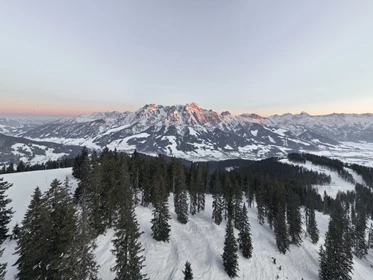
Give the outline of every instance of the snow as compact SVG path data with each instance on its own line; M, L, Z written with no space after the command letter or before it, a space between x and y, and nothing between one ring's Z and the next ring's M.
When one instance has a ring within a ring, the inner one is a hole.
M212 210L212 199L211 195L206 195L206 210L193 216L189 216L189 222L185 225L178 223L174 211L172 193L169 198L171 218L170 222L171 228L170 243L156 242L151 235L151 228L152 208L137 207L136 212L138 221L142 232L141 241L146 259L144 271L150 279L183 279L182 271L186 261L190 261L195 280L230 280L223 269L222 258L226 221L219 226L213 223L211 218ZM254 279L258 280L277 279L305 279L316 280L318 271L318 254L319 246L323 243L328 226L329 216L316 212L316 217L320 233L320 240L318 244L312 244L309 239L305 237L300 247L290 245L290 251L284 255L277 251L273 232L266 223L262 226L256 221L257 213L256 208L248 208L248 214L251 228L253 243L253 255L251 259L245 259L239 252L239 270L237 279ZM39 186L42 191L46 191L54 177L62 181L67 176L71 178L71 168L8 174L3 177L14 185L7 193L12 200L11 206L17 211L9 227L13 227L16 221L20 222L26 210L35 186ZM95 251L97 261L100 266L99 275L103 280L109 280L114 279L114 273L109 269L115 264L115 258L111 251L114 231L111 229L97 238L98 245ZM365 260L354 259L354 268L352 279L357 280L371 279L373 268L369 265L373 262L372 250ZM12 266L18 257L13 254L16 242L7 240L4 244L5 250L1 262L8 262L6 280L13 280L17 268ZM76 186L76 180L72 179L74 186ZM277 259L274 265L272 258Z
M355 190L355 185L340 178L337 172L333 171L321 166L315 165L308 161L305 164L301 163L296 163L292 162L287 159L282 159L281 162L284 163L294 165L301 166L308 170L316 171L331 176L331 181L330 185L317 185L313 187L317 188L319 194L322 195L324 194L324 191L331 197L335 198L338 192L341 191L343 192ZM345 169L351 173L357 182L363 183L363 180L360 175L357 174L350 169Z
M257 136L258 132L258 130L253 130L249 132L255 137Z

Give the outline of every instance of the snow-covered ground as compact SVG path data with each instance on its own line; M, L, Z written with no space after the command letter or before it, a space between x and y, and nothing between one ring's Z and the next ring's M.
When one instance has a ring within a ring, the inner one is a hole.
M224 271L221 255L223 251L225 228L225 221L219 227L213 223L211 218L212 210L212 196L206 196L206 211L190 217L188 224L182 225L177 222L174 212L172 194L169 199L171 216L171 237L169 243L157 242L151 236L151 225L150 221L152 217L151 208L137 207L136 212L141 228L144 233L141 238L146 258L144 270L151 280L164 280L183 279L182 271L187 260L191 263L195 279L206 280L226 280L230 279ZM320 231L320 242L314 246L306 236L301 246L297 247L292 245L286 255L280 254L276 248L274 235L267 225L260 226L256 219L257 213L256 208L250 208L248 213L251 225L253 241L253 257L247 261L239 252L239 275L236 279L253 279L257 280L278 279L318 279L318 247L323 243L328 224L329 217L320 213L316 213L317 220ZM71 169L61 169L10 174L4 176L5 180L15 185L8 191L9 197L13 199L12 206L17 211L10 225L11 228L16 222L20 222L26 210L34 188L38 185L43 192L48 189L50 182L55 178L62 180L67 176L71 178ZM114 273L109 270L114 265L115 259L111 252L112 246L111 241L114 231L110 229L106 234L99 237L96 252L96 259L100 265L99 276L104 280L114 279ZM354 259L354 269L352 277L355 280L361 280L372 279L373 271L371 264L373 264L372 250L366 260ZM17 269L11 266L17 258L13 254L15 246L15 241L6 241L4 245L6 249L1 262L8 262L6 280L12 280ZM72 179L74 187L77 182ZM272 258L276 259L275 265Z

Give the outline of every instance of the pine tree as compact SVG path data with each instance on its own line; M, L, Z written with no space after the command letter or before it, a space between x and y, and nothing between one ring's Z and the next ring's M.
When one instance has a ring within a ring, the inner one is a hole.
M48 240L50 221L49 214L45 199L43 198L39 188L35 188L34 192L30 203L23 219L20 234L17 243L16 252L19 256L19 257L14 265L17 266L18 273L16 275L16 279L46 279L47 276L49 260L48 255L48 249L49 245Z
M353 237L354 237L354 251L353 251L356 256L361 259L365 257L368 253L368 245L366 241L366 224L367 220L365 212L365 210L360 210L356 218L356 224Z
M223 203L222 190L221 181L220 181L218 172L216 172L215 175L214 182L214 186L213 201L212 208L213 206L212 219L213 219L215 224L220 225L223 219L224 201Z
M48 258L48 268L47 279L54 279L60 277L64 278L63 272L61 269L63 258L62 258L67 252L70 244L74 236L76 223L75 222L75 209L71 193L71 186L67 177L64 183L56 179L53 180L48 191L45 195L46 205L48 208L50 224L48 226L48 250L47 254Z
M84 178L88 173L89 167L89 163L88 150L86 146L84 146L81 151L82 152L78 154L74 161L73 172L72 174L75 178L79 179L84 180L86 179Z
M4 193L13 185L3 180L3 178L0 178L0 246L8 236L8 229L7 225L8 225L12 217L14 212L13 212L12 208L8 208L8 205L12 200L8 198L6 194Z
M315 210L312 203L311 208L310 206L309 211L307 223L307 233L310 235L312 243L315 244L318 242L319 238L319 230L318 230L316 221L315 216Z
M302 225L300 209L300 201L298 195L291 191L288 191L291 193L288 195L287 212L287 219L289 227L288 228L288 234L290 238L290 242L295 245L299 246L302 240L301 237Z
M168 206L168 198L164 188L166 188L164 178L161 173L159 167L154 175L154 179L153 181L155 190L156 197L154 198L154 202L153 219L151 220L152 226L151 228L153 232L152 235L155 240L169 242L170 233L171 229L170 230L169 220L170 218Z
M195 181L194 174L194 164L192 164L190 168L189 177L189 191L190 203L189 205L190 209L190 213L191 215L195 215L197 211L198 203L198 193Z
M243 256L246 258L251 258L252 254L253 247L252 245L252 241L250 229L250 224L248 219L246 206L244 202L241 216L239 237L238 241L239 247L242 251Z
M234 231L231 218L229 218L227 223L226 230L224 246L224 251L222 256L223 260L223 264L226 272L230 278L236 277L239 269L238 268L238 258L237 251L238 251L236 239L234 235Z
M0 247L4 241L8 236L8 229L7 225L8 225L12 217L14 212L13 213L12 208L8 208L8 206L7 206L11 201L12 200L6 197L8 196L4 193L13 185L5 181L3 181L3 178L0 178ZM4 264L0 264L0 280L4 279L7 263L2 263ZM4 250L3 248L1 251L0 249L0 258L1 258Z
M280 253L285 254L289 247L288 229L287 228L285 216L285 211L281 206L278 208L278 212L275 217L274 224L274 231L276 239L276 243L277 247L280 252Z
M184 276L184 280L193 280L193 275L191 267L191 264L187 261L185 264L185 270L183 272Z
M186 190L185 179L185 173L183 165L178 161L177 160L174 164L174 201L175 211L177 215L177 219L180 223L185 224L188 222L188 199Z
M203 168L200 164L197 168L197 172L195 182L195 186L197 194L197 212L204 211L205 207L205 188L203 176Z
M352 269L353 260L351 250L351 242L350 237L351 237L348 226L348 222L346 218L346 212L343 208L340 201L337 199L334 204L334 209L332 209L328 229L325 240L325 249L321 246L320 255L320 263L319 276L321 280L333 279L350 280L351 278L350 273Z
M143 250L139 239L142 233L136 218L134 201L133 198L133 191L129 185L129 178L127 169L125 163L121 168L121 182L120 195L123 200L121 204L119 205L117 218L115 222L115 229L116 231L114 240L112 241L114 246L113 252L116 257L116 263L112 270L116 272L115 280L120 280L124 279L129 280L141 280L146 279L146 274L142 273L145 259L142 254Z
M242 215L243 215L242 210L242 194L236 194L234 197L233 202L234 200L234 207L233 205L234 211L233 210L234 220L234 227L239 230L241 229L240 222L243 220Z

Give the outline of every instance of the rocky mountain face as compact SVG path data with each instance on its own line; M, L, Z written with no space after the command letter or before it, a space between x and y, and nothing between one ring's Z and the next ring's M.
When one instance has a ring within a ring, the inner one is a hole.
M203 109L196 102L184 105L165 106L152 104L147 105L135 112L111 112L90 114L68 119L61 119L24 129L11 132L15 135L29 139L46 141L71 145L85 145L94 149L100 149L106 146L110 148L129 152L135 149L141 152L151 154L163 154L195 160L202 159L217 159L238 158L255 159L283 155L289 152L300 151L315 151L332 148L339 145L339 141L368 141L373 142L373 114L357 115L334 114L325 116L311 116L305 113L297 115L287 114L280 116L276 115L266 118L253 114L232 115L229 111L218 113L214 111Z

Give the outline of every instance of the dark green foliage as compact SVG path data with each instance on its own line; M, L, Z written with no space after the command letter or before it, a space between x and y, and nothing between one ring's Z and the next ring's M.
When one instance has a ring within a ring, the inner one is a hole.
M191 267L191 264L187 261L185 264L185 270L183 272L184 276L184 280L193 280L193 275Z
M212 207L213 207L212 218L213 219L215 224L220 225L223 219L224 201L223 203L222 190L221 181L220 181L218 172L216 172L215 175L213 182L214 186L213 198L213 202Z
M4 241L8 236L8 229L7 225L8 225L12 217L14 212L13 213L12 208L8 208L8 206L7 206L11 201L12 200L6 197L8 196L4 193L13 185L5 181L3 181L3 178L0 178L0 247ZM7 264L8 263L3 263L5 264L0 264L0 280L4 279L5 275L5 271ZM1 257L3 253L4 248L3 250L0 250L0 257Z
M300 201L298 195L297 195L293 192L289 190L288 192L287 213L287 219L289 227L288 228L288 233L290 240L291 243L296 245L299 246L302 240L301 238L302 224L300 209Z
M334 279L348 280L351 279L350 274L353 268L352 266L353 260L351 250L351 244L352 246L350 231L346 211L342 206L339 200L336 200L333 211L332 210L324 246L320 248L320 265L319 276L321 280Z
M169 220L170 218L168 206L168 196L165 191L166 186L165 181L160 168L158 167L156 172L154 174L154 178L153 182L155 191L154 194L154 202L153 219L151 220L152 226L151 228L153 232L152 235L155 240L169 242L170 233L171 229L170 230Z
M285 215L285 211L282 207L278 207L278 212L275 217L274 222L274 231L276 240L276 244L278 249L280 253L285 254L287 250L289 250L289 243L288 231L286 223Z
M174 185L174 203L175 211L177 215L177 219L180 223L185 224L188 222L188 200L185 181L185 172L184 168L179 161L175 161L173 165L174 169L174 175L173 179Z
M17 241L16 253L20 256L14 265L17 266L18 272L15 277L18 279L46 279L48 275L47 273L47 269L49 262L48 249L49 245L47 241L49 237L50 223L49 211L48 210L45 199L43 198L39 188L36 188L34 192L30 203L23 219L20 235Z
M307 232L310 236L312 243L315 244L318 242L319 238L319 231L317 225L317 223L315 217L315 210L312 202L311 208L309 208L308 218L307 221L306 228Z
M13 240L18 240L20 233L21 229L18 223L16 223L16 224L13 228L11 238Z
M133 189L130 188L130 180L125 161L122 164L120 174L121 182L121 186L119 190L119 196L123 199L122 203L118 205L117 216L115 223L115 229L116 231L114 240L112 241L114 246L113 252L116 258L116 263L112 270L116 272L116 280L128 279L129 280L141 280L146 279L146 275L141 272L144 266L143 263L145 259L142 255L143 250L139 239L141 234L138 222L137 221L135 213L135 207L133 197Z
M250 226L249 220L248 219L246 206L244 203L242 211L242 214L240 218L240 229L238 241L239 247L241 249L242 253L245 258L251 258L253 249L252 242Z
M223 256L222 254L224 268L226 272L230 278L236 277L239 269L238 266L238 258L237 251L238 251L236 239L234 235L234 231L231 218L229 218L227 223L226 230Z
M48 268L47 275L48 279L54 279L57 277L63 277L65 272L60 269L64 266L64 259L61 257L66 254L76 231L75 209L71 193L71 187L67 178L66 179L63 185L58 179L52 181L50 188L45 195L46 204L49 214L49 222L47 231L48 235L47 239L48 247L47 255L48 257Z
M195 215L197 211L198 203L198 191L195 180L195 172L194 170L195 168L193 163L190 168L189 175L189 191L190 203L189 205L190 209L190 213L191 215Z
M4 193L13 185L3 180L3 178L0 178L0 246L8 236L8 229L7 225L8 225L14 213L12 209L7 207L8 205L12 200L8 198L6 194Z
M353 235L354 241L354 248L353 253L360 259L365 257L368 253L368 245L366 241L366 230L367 226L366 225L367 221L365 211L363 210L359 210L356 219L356 224L354 227L354 231Z
M86 146L85 145L82 149L81 153L77 155L77 156L75 159L73 169L73 173L72 173L75 178L83 180L86 179L83 177L87 176L89 168L89 163L88 150Z
M200 164L197 168L195 182L195 186L197 198L197 212L204 211L205 207L205 185L203 175L203 168Z

